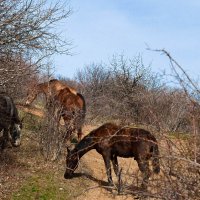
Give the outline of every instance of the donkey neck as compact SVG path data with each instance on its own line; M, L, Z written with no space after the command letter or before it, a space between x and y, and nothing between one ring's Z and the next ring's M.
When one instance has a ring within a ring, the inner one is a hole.
M83 138L78 144L73 151L73 152L78 154L79 158L80 158L89 151L93 149L95 149L95 142L94 142L92 137L88 136L87 136Z
M39 84L37 90L38 88L38 93L43 93L48 94L48 93L53 95L57 94L60 90L66 87L65 85L60 83L61 82L55 81L57 82L53 81L54 82L50 81L52 82L47 82Z

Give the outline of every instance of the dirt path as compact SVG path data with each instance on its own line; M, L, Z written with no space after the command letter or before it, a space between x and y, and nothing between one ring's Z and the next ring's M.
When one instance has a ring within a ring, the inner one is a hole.
M90 187L85 191L84 196L85 197L81 196L76 199L79 200L91 200L95 198L98 198L98 200L109 200L113 199L122 200L127 200L134 199L133 196L129 195L117 195L117 193L115 190L112 194L108 189L104 189L103 187L100 187L100 184L97 182L101 182L101 185L105 185L106 185L107 181L107 178L104 163L102 157L94 150L93 150L89 152L82 158L81 163L78 170L85 172L84 171L84 169L80 169L83 167L81 165L87 166L87 168L91 170L89 172L92 176L94 180L92 182ZM123 177L124 182L131 184L131 179L134 179L130 176L134 169L136 173L137 171L137 166L133 159L125 159L121 158L123 159L119 159L119 165L123 168L123 172L127 174L126 177ZM117 182L117 178L116 178L114 173L112 173L113 179L116 184Z

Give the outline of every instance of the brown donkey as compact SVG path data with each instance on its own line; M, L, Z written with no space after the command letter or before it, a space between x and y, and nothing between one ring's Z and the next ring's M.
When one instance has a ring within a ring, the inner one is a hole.
M53 108L54 110L54 106L57 105L59 109L54 111L59 115L59 117L58 121L60 121L61 115L65 123L67 130L67 134L66 138L69 139L69 137L72 133L73 131L77 131L78 136L78 140L80 141L82 134L82 128L85 118L86 110L86 106L84 97L74 89L68 86L60 81L56 79L54 79L47 82L45 82L37 85L28 91L28 95L25 104L29 105L34 101L38 94L42 93L45 94L46 98L46 103L48 99L48 106Z
M45 96L47 101L49 95L51 98L55 96L59 93L61 89L68 88L70 92L76 95L77 94L76 90L72 88L67 85L56 79L53 79L48 82L46 82L38 84L35 85L28 90L27 98L25 104L26 105L30 105L36 98L38 94L43 93Z
M153 172L158 174L160 170L159 157L159 151L157 141L156 139L150 132L143 129L137 128L124 127L118 126L112 123L107 123L92 131L80 141L75 148L71 151L68 150L68 153L66 159L66 170L64 176L66 178L72 178L74 172L78 165L79 159L86 153L92 149L96 149L97 152L102 155L105 164L108 180L109 185L113 185L111 173L111 168L110 161L112 161L113 167L116 175L119 175L117 156L126 158L133 157L137 162L139 168L143 175L142 188L146 189L149 178L151 174L149 163L150 158L152 158Z
M80 141L83 133L82 132L82 127L84 123L86 111L86 106L84 97L79 93L76 94L76 95L70 92L68 88L65 88L61 90L55 98L56 101L61 105L60 113L64 121L67 128L67 132L68 132L66 137L68 140L71 134L73 133L71 132L77 131L78 139L78 141Z

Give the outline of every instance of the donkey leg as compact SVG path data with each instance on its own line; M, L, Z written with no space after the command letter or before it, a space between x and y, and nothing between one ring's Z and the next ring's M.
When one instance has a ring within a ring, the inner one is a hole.
M108 179L108 184L111 186L113 186L113 182L111 172L110 157L109 156L105 154L106 155L101 155L103 156L104 164L105 162L106 171Z
M118 194L120 194L122 190L122 185L121 172L122 170L119 171L119 167L117 157L118 156L114 155L111 157L112 165L113 163L113 168L118 180L117 191L118 189Z
M8 143L9 139L9 130L6 128L4 128L3 133L3 139L1 147L2 150L5 149Z
M82 133L82 128L79 128L77 131L78 139L78 141L79 143L83 134Z
M117 156L113 155L111 158L111 159L113 166L114 171L117 177L119 174L119 168L118 163Z
M77 130L78 141L79 143L81 139L83 134L82 129L83 125L83 121L79 112L75 114L78 116L75 117L74 122L74 126L75 130Z
M150 175L151 175L151 170L150 172L149 164L148 160L144 159L145 160L140 159L138 161L137 159L138 166L143 175L143 180L141 186L141 188L146 190L147 188L148 183Z

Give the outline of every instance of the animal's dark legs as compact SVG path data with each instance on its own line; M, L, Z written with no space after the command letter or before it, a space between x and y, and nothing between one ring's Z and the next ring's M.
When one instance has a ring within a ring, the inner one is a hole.
M74 122L75 128L77 131L78 139L79 143L81 139L83 134L82 130L83 124L83 120L80 113L79 112L75 114L78 116L76 116Z
M118 177L119 173L119 168L118 163L117 156L113 155L111 158L111 159L113 166L114 171L117 177Z
M118 184L117 188L118 190L118 194L120 194L122 189L122 184L121 175L121 171L119 171L119 167L117 157L118 156L114 155L111 157L111 159L113 166L114 171L118 179Z
M3 133L3 139L1 147L2 150L5 149L6 145L7 146L9 139L9 130L6 128L4 128Z
M111 174L111 171L110 158L108 155L102 155L103 157L106 169L107 176L108 178L108 182L110 186L113 186L113 182Z
M78 129L78 134L77 132L78 138L79 143L80 142L82 135L82 129Z
M142 189L147 189L147 186L149 178L151 174L151 172L149 166L149 161L145 159L144 160L140 159L138 161L137 159L138 166L143 175L143 180L141 185Z
M159 151L158 146L156 143L153 147L153 158L152 162L153 168L154 173L158 174L160 171L159 155Z

